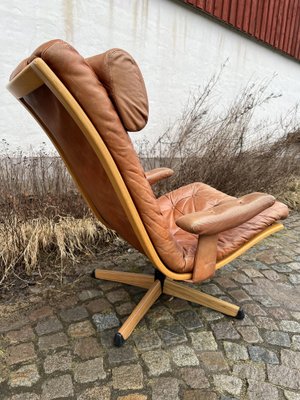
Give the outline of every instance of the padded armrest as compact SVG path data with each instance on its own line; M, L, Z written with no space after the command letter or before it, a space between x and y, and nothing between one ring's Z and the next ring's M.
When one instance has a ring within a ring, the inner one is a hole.
M146 177L150 184L151 185L152 185L163 179L167 178L173 175L174 171L172 169L163 167L161 168L156 168L149 171L145 172Z
M217 205L207 210L193 213L182 216L175 222L179 227L188 232L201 235L214 235L229 229L236 227L249 220L264 210L272 206L276 199L270 195L256 192L249 194L237 199L227 200L222 201Z

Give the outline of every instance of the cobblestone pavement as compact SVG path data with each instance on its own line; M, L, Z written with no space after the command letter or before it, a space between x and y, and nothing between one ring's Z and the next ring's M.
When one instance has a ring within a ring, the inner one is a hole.
M205 292L241 305L247 316L242 322L187 302L163 296L153 307L122 348L115 348L112 343L114 333L119 325L131 311L143 294L144 290L120 284L94 280L88 275L74 284L72 290L43 292L33 288L31 294L18 305L22 309L18 312L7 306L0 322L0 398L7 400L69 399L88 400L160 400L226 400L241 399L258 400L279 399L300 400L300 213L293 213L286 224L288 229L275 234L234 262L218 271L213 280L201 285L201 289ZM131 271L152 271L151 266L135 250L118 257L119 268ZM98 267L117 268L114 256L97 262Z

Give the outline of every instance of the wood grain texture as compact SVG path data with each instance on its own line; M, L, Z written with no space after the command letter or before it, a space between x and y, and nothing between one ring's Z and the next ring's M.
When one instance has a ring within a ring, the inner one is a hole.
M172 296L176 297L199 304L212 309L223 313L227 315L235 317L238 312L240 307L199 291L179 283L166 279L164 284L163 293Z
M126 340L130 335L134 329L150 308L152 306L162 293L160 280L156 280L151 286L145 295L134 309L131 314L122 326L118 331L123 337Z
M133 273L120 271L115 271L99 269L95 269L94 274L96 279L112 281L126 284L144 288L149 289L153 284L154 280L154 276L149 274L149 275L137 273Z

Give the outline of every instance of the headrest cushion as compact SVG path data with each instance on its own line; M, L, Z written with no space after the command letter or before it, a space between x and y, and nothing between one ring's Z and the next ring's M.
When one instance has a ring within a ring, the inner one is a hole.
M103 84L115 106L121 120L126 130L132 132L139 131L146 125L148 118L148 100L144 81L140 69L134 60L126 51L119 49L111 49L102 54L85 59L98 77L99 81Z

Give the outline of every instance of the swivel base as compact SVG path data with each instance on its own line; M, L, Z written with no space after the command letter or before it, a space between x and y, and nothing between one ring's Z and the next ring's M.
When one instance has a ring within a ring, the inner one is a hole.
M242 309L238 306L222 300L179 283L157 273L154 275L149 275L125 272L111 271L96 269L92 275L95 278L123 283L148 289L144 296L137 305L127 319L119 329L114 338L114 344L118 347L122 346L131 334L139 322L146 314L150 308L163 293L171 296L176 297L201 305L235 318L239 319L243 319L245 315Z

